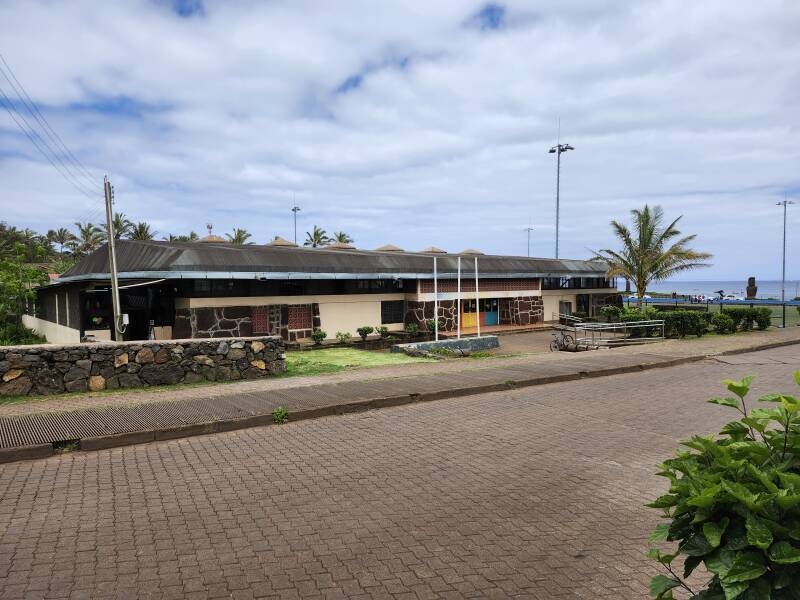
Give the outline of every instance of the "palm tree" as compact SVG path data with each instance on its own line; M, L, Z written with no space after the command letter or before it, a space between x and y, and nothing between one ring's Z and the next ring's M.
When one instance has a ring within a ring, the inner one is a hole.
M199 240L199 236L196 232L192 231L187 235L180 235L168 234L168 236L161 239L170 242L194 242Z
M344 232L340 231L334 233L333 237L333 241L338 243L349 244L353 244L353 238Z
M47 237L51 242L59 245L59 253L63 258L65 246L72 242L76 240L76 236L67 229L62 227L56 230L51 230L47 232Z
M77 253L82 254L88 253L96 249L104 240L103 230L95 225L89 222L84 223L76 222L75 225L78 231L76 238L72 243L74 248Z
M312 232L306 232L307 238L303 246L310 246L315 248L319 246L323 246L330 243L330 239L327 235L326 231L315 225L313 228Z
M229 242L235 244L251 244L254 242L247 242L248 238L252 236L246 229L235 228L232 233L226 234Z
M711 266L705 261L713 256L708 253L698 252L688 247L688 243L695 239L695 235L683 236L676 226L681 216L665 226L663 210L660 206L650 207L646 204L643 209L635 209L631 211L633 218L633 232L626 226L615 220L610 221L613 231L623 244L619 251L605 249L595 252L596 256L604 260L608 265L607 277L621 276L634 282L637 295L637 307L641 310L643 297L650 282L664 280L678 273L700 267Z
M140 222L135 224L129 233L130 239L135 240L154 240L156 232L150 230L150 225L145 222Z
M115 239L118 239L129 236L134 227L134 223L123 213L114 213L113 222L114 235ZM107 239L107 227L105 224L102 230L103 240Z

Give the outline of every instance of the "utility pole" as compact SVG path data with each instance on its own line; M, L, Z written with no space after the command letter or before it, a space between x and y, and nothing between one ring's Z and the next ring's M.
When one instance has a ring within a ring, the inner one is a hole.
M113 226L113 192L112 187L107 176L104 176L104 185L105 201L107 224L107 240L109 256L108 259L111 278L112 294L113 326L113 330L114 340L118 342L123 341L123 331L121 327L121 321L119 293L119 289L117 273L115 249L115 234Z
M782 282L781 291L782 313L782 319L783 327L786 328L786 316L785 293L786 261L786 240L787 218L787 206L795 203L785 198L783 201L777 203L776 206L783 206L783 235L782 258Z
M531 256L530 249L530 239L531 233L534 229L530 226L528 227L523 230L527 232L527 256L529 257Z
M297 242L297 213L301 210L299 206L294 205L292 209L294 221L294 243L296 246Z

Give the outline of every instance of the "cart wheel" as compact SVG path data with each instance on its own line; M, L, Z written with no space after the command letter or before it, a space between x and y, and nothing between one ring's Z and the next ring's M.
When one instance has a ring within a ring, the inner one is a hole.
M567 334L566 333L563 337L562 342L564 346L575 344L574 338L571 336Z

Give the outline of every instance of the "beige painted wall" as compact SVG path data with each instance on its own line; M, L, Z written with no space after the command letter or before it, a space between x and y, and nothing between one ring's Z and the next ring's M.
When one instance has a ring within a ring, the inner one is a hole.
M23 315L22 319L24 326L29 328L47 339L48 343L57 344L69 344L80 343L80 331L29 315Z
M559 301L567 301L572 303L572 310L576 311L576 293L566 294L559 290L548 290L542 292L542 296L544 316L544 321L553 321L553 313L559 313Z
M354 336L358 335L356 329L362 326L381 327L381 301L406 300L406 294L402 293L388 294L309 295L299 296L228 297L220 298L184 298L176 299L176 308L194 308L236 306L260 306L282 304L319 304L321 328L327 332L329 340L334 338L337 331L349 333ZM403 330L403 322L384 325L391 330Z
M175 298L175 308L192 308L238 306L260 306L281 304L346 303L377 302L379 307L382 300L402 300L406 298L406 293L394 293L392 294L355 294L331 295L272 296L232 297L198 298Z
M381 326L381 300L375 301L345 302L328 302L319 304L321 328L327 332L329 338L334 338L336 332L347 332L354 336L358 335L356 329L362 326L368 326L377 327ZM391 330L400 330L404 327L402 323L384 325Z

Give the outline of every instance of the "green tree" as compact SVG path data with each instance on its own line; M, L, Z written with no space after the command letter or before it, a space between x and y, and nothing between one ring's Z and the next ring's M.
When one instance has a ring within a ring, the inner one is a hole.
M104 234L102 229L89 222L84 223L76 222L77 233L76 238L73 243L73 248L76 253L80 255L86 254L95 250L104 240Z
M334 233L333 237L333 241L338 243L349 244L353 244L353 238L343 231L339 231Z
M643 297L649 283L664 280L678 273L701 267L711 266L705 261L713 255L693 250L687 246L697 236L693 235L683 236L676 226L681 217L664 226L664 213L660 206L650 207L646 204L643 209L635 209L631 211L633 218L633 231L616 220L611 221L612 230L622 244L621 250L602 249L596 252L596 256L608 263L607 277L621 276L634 282L637 296L637 305L641 310Z
M246 229L235 228L232 233L226 234L229 242L235 244L252 244L253 242L246 241L252 236Z
M45 284L48 280L47 275L41 267L26 263L26 245L17 242L10 257L0 258L0 321L8 315L13 315L18 328L22 328L22 315L24 314L27 302L35 299L34 287Z
M48 230L47 237L51 242L59 245L59 254L63 257L67 245L76 240L76 236L66 228L62 227L56 230Z
M123 213L114 213L112 225L113 223L114 235L115 239L119 239L129 237L134 227L134 223ZM108 235L107 226L104 224L102 231L102 239L106 240Z
M149 224L145 222L139 222L132 228L129 234L130 239L135 240L154 240L156 231L151 231Z
M307 237L304 243L304 246L318 247L327 245L331 240L327 235L326 231L315 225L313 228L312 232L306 232Z

